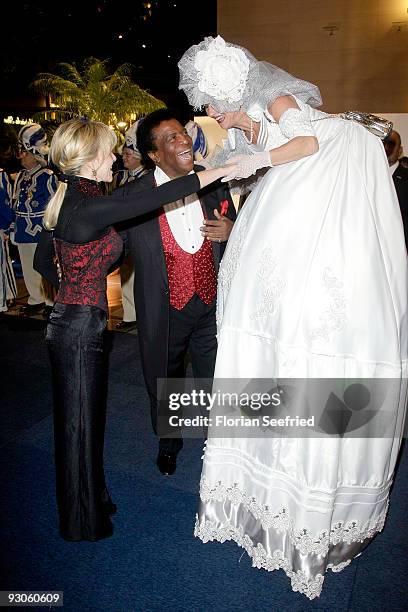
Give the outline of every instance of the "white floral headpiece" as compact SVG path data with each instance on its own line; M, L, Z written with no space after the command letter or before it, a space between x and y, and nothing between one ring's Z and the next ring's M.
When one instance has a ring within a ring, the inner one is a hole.
M244 52L239 48L228 45L221 36L217 36L209 45L207 50L198 51L195 58L194 67L197 71L198 81L198 87L200 91L214 98L231 102L237 102L241 100L246 86L250 63Z
M320 92L316 86L291 75L274 65L264 61L259 61L246 49L235 44L226 42L220 35L215 38L207 37L198 44L190 47L183 55L178 64L180 75L179 89L184 91L190 104L197 110L209 104L221 112L226 112L241 109L246 110L256 102L263 110L278 97L285 95L293 95L314 107L321 104Z

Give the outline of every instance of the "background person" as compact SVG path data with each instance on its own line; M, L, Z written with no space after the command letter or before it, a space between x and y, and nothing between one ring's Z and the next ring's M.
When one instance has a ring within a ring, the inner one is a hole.
M186 130L192 141L192 145L194 158L197 163L203 162L207 158L209 154L208 145L207 139L203 130L200 125L196 122L194 120L190 119L185 125Z
M1 251L0 258L0 312L6 312L10 306L14 305L17 295L17 287L11 258L9 250L9 235L12 225L14 217L12 209L12 181L9 173L14 170L15 158L15 146L13 135L6 130L1 130L0 137L0 247Z
M123 168L115 173L113 179L113 189L124 185L141 177L146 171L141 161L141 157L137 145L136 134L139 120L131 125L125 134L125 142L122 148L122 152ZM123 314L123 319L116 324L116 329L122 331L128 331L136 328L136 313L134 299L134 278L135 272L133 264L129 254L125 252L123 261L120 267L120 276L122 296Z
M11 207L11 197L12 189L8 175L1 167L0 170L0 312L4 312L8 310L8 300L15 299L17 294L14 274L8 251L8 232L13 220L13 213Z
M18 138L19 146L19 159L23 168L18 174L14 183L13 196L13 206L15 218L14 241L17 245L21 263L24 281L28 292L28 300L26 305L20 308L20 314L26 315L35 314L42 312L47 315L52 306L52 300L45 289L40 275L34 270L33 265L34 254L43 228L43 220L45 209L50 199L56 191L58 183L56 176L47 166L48 143L45 132L39 124L33 123L25 126L20 130Z
M399 203L404 229L405 240L408 250L408 167L404 162L402 157L403 151L400 134L396 131L392 130L388 137L383 141L392 177L395 187Z

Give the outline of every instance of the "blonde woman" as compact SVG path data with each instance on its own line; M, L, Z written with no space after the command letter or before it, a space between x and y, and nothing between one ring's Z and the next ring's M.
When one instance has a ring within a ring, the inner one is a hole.
M106 275L122 252L122 241L111 224L132 218L193 193L227 173L227 169L211 170L177 179L155 189L142 192L135 181L118 189L113 196L102 196L98 181L112 182L113 149L117 141L114 133L105 124L80 118L69 121L58 128L51 143L50 158L63 174L57 192L48 204L44 219L45 227L53 232L44 232L36 254L35 268L59 288L48 325L46 338L52 363L54 398L54 425L57 499L61 536L67 540L97 540L111 535L113 529L110 517L116 509L106 488L103 465L103 455L106 401L103 338L107 318ZM54 261L56 257L60 268L60 283Z

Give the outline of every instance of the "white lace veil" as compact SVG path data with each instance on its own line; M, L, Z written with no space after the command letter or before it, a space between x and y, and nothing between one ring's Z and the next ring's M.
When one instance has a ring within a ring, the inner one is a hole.
M197 110L208 104L222 112L248 108L252 104L257 103L264 109L281 95L293 95L313 107L319 107L322 103L320 92L317 86L293 76L270 63L258 60L245 48L226 42L219 36L217 38L207 37L200 44L191 46L184 54L178 64L180 75L179 89L184 91L190 104Z
M225 42L221 36L215 37L206 37L200 44L191 46L184 54L178 64L180 75L179 89L184 91L190 104L197 110L208 104L214 107L217 111L224 112L242 109L247 111L250 106L257 104L264 110L280 96L293 95L310 106L317 107L323 104L318 86L297 78L270 63L258 60L246 49L238 45ZM207 160L209 167L214 167L225 164L231 156L241 154L247 155L253 153L257 146L249 145L240 129L231 128L228 132L229 138L223 141L223 149L217 146ZM258 172L255 177L244 180L230 182L231 192L244 193L253 189L266 170Z

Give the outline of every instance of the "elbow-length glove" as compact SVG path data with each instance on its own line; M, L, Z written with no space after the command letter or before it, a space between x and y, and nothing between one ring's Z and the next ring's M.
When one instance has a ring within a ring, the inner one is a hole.
M260 169L266 167L272 167L269 151L263 151L250 155L239 155L232 157L228 160L228 164L233 164L234 167L231 169L231 173L222 179L222 183L236 179L242 179L247 178L256 173Z

